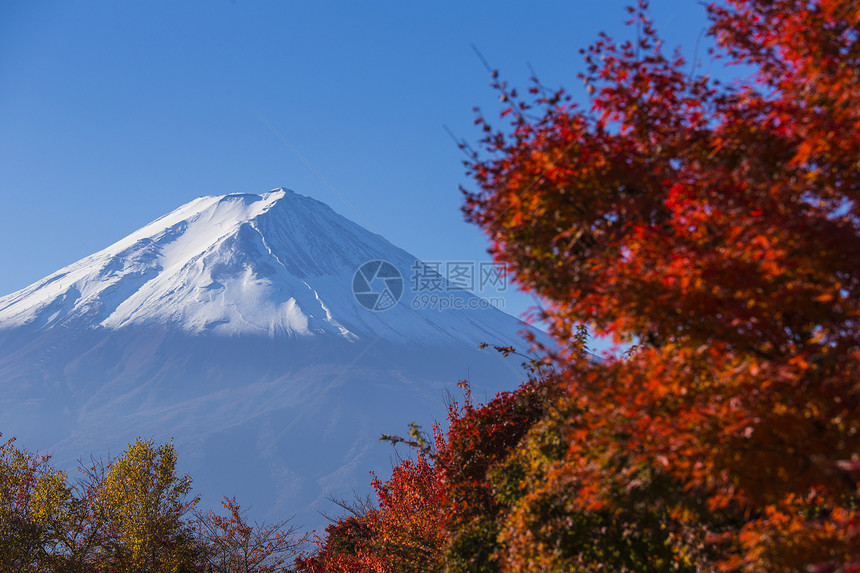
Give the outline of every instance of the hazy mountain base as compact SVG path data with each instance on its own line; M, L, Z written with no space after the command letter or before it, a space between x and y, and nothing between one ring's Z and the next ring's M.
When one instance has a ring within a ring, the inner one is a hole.
M194 335L167 329L128 327L119 330L54 328L41 331L25 328L0 332L0 376L4 389L0 401L1 432L18 437L20 446L53 454L56 467L73 470L81 457L117 455L138 436L175 441L181 470L190 474L205 506L215 506L222 495L235 495L244 506L251 506L251 517L278 518L296 513L296 521L312 528L323 524L319 511L332 511L327 496L346 497L367 492L371 469L387 476L393 451L390 445L378 441L380 434L404 432L411 421L428 426L444 417L445 391L455 391L458 380L469 377L479 398L516 386L522 375L515 360L504 361L494 352L450 345L406 346L380 338L353 342L334 338Z

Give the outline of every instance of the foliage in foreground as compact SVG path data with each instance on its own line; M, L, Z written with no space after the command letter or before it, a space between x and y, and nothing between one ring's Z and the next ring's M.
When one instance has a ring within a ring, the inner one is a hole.
M51 467L48 458L35 456L17 447L12 439L0 444L0 571L22 573L46 571L76 573L187 573L199 572L232 573L272 573L288 570L283 564L296 553L298 542L286 522L249 525L234 498L221 502L228 515L195 511L199 499L190 496L191 479L176 473L176 454L172 445L138 439L122 456L107 463L95 461L76 482L71 482L66 474Z
M529 102L498 81L510 128L498 131L481 119L487 137L468 163L479 190L466 193L466 216L487 231L496 260L506 264L519 285L548 302L541 315L563 348L550 356L557 373L481 406L452 407L448 432L437 432L433 446L412 436L418 460L402 462L389 482L375 482L381 508L333 523L315 553L296 562L303 571L860 571L860 531L857 501L860 472L860 196L860 3L855 0L736 0L710 6L711 31L722 53L754 75L728 86L698 74L679 56L666 54L642 6L631 11L639 33L636 42L618 43L604 36L586 51L584 80L593 98L589 109L579 109L564 92L548 92L536 82ZM627 354L595 363L583 359L575 334L580 324L634 346Z

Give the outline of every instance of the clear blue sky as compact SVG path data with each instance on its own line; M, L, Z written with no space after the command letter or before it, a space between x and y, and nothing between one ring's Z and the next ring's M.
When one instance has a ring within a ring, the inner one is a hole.
M617 37L630 37L624 6L634 0L496 2L272 2L252 0L150 1L141 2L0 0L0 295L11 293L78 259L103 248L150 221L198 196L238 192L261 193L282 185L318 199L426 261L487 260L485 238L461 218L458 184L469 184L461 164L462 156L442 126L474 143L479 137L472 108L479 105L490 117L501 109L483 66L469 45L475 44L494 68L512 83L525 86L532 66L544 84L582 93L576 75L583 67L577 50L593 41L601 29ZM706 24L704 8L693 0L652 1L652 15L669 48L680 45L689 56ZM267 126L268 121L338 192L334 191ZM511 297L505 310L518 315L530 304L525 297Z

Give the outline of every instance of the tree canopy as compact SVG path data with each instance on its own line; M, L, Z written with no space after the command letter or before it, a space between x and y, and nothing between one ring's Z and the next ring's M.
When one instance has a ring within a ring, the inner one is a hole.
M35 455L16 446L13 439L0 444L0 571L21 573L53 571L59 573L191 573L209 571L224 573L273 573L288 570L285 561L297 553L300 541L286 521L249 524L235 499L225 499L222 504L228 515L194 510L200 499L191 496L191 478L176 472L177 455L173 446L139 438L118 458L106 461L94 459L76 481L71 481L66 473L52 468L49 458Z

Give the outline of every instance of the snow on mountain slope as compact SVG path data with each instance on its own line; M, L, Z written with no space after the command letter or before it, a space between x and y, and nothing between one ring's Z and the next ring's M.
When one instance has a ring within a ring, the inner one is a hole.
M196 199L114 244L0 300L0 433L17 436L22 446L51 453L62 467L73 467L77 459L118 453L139 434L175 442L184 468L195 480L195 488L213 506L221 495L235 495L262 517L282 517L295 512L306 526L322 525L317 510L330 510L325 496L367 491L369 470L386 473L391 448L378 442L379 434L402 432L413 420L426 426L444 416L444 395L461 379L469 377L479 398L515 386L523 377L517 366L477 347L480 342L526 348L518 334L526 325L462 291L445 289L444 296L455 309L441 310L413 303L424 294L411 279L420 265L412 256L314 200L281 188L262 195L240 194ZM388 288L387 310L375 312L353 290Z
M300 336L330 333L349 339L384 332L404 340L451 339L466 342L507 330L497 328L509 319L497 311L471 313L465 322L462 313L419 312L404 303L383 314L370 312L357 303L351 289L354 274L361 264L379 258L397 266L405 280L413 273L414 257L339 215L324 204L281 188L261 196L246 194L199 198L146 226L104 250L83 259L14 294L0 298L0 329L34 324L44 328L57 324L78 323L115 329L128 324L168 325L192 333L253 334ZM464 292L451 293L467 308L473 296Z

